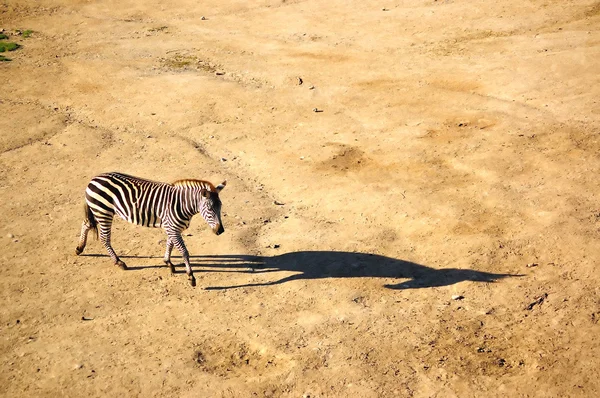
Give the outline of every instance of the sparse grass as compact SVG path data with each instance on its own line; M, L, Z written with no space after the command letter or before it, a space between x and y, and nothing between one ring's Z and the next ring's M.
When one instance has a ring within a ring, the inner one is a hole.
M164 65L169 68L174 69L181 69L189 67L192 64L197 62L197 58L192 56L175 55L171 58L163 60Z
M22 36L23 38L27 38L31 37L31 35L35 32L32 30L28 29L23 31L22 32Z
M8 62L12 60L13 59L8 58L3 55L0 55L0 62Z
M3 40L8 39L8 36L4 34L0 33L0 40Z
M169 28L166 26L159 26L161 27L152 28L147 31L151 32L159 32L167 30Z
M21 47L19 44L12 42L0 42L0 52L12 51L16 50Z

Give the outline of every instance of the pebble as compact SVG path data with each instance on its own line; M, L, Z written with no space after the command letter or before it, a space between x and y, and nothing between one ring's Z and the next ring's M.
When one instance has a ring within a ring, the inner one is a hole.
M276 205L277 205L281 206L285 204L276 200L275 199L273 203Z
M464 299L464 296L460 295L453 295L451 296L452 300L460 300Z
M221 162L225 162L228 160L226 158L222 157L221 156L221 160L220 158Z
M9 233L5 236L10 239L14 238L14 235L11 233Z
M529 268L538 266L538 263L531 263L527 264L527 267Z

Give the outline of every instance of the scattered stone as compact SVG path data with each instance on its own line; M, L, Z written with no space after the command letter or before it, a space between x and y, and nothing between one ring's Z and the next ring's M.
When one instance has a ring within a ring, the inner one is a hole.
M527 264L528 269L529 268L534 267L536 267L540 264L536 263L531 263Z
M80 363L81 364L75 364L74 366L74 370L82 369L84 366L84 365Z
M285 204L276 200L275 199L273 203L276 205L282 206Z
M221 160L220 158L221 162L225 162L228 160L226 158L222 157L221 156Z
M95 318L91 318L84 316L82 316L81 319L83 321L90 321L94 319Z
M303 79L300 77L298 77L298 85L302 85L303 83Z
M224 72L218 71L214 73L218 76L224 75L226 73Z
M203 17L202 15L201 20L206 20L207 19L204 15Z
M300 160L304 160L304 156L302 156L301 155Z
M460 295L452 295L451 298L453 300L460 300L464 299L464 296Z
M14 235L12 233L8 233L6 236L7 238L12 239L14 238Z
M497 363L499 367L503 367L506 363L505 359L501 358L500 357L497 361Z
M273 248L276 249L280 248L280 245L279 244L275 244L274 243Z
M548 296L548 293L544 293L544 294L536 298L535 299L535 300L526 307L527 310L531 310L537 305L541 305L545 300Z
M311 90L315 89L315 87L316 86L312 85L308 88Z
M313 108L313 112L318 113L320 113L324 111L322 110L317 108Z

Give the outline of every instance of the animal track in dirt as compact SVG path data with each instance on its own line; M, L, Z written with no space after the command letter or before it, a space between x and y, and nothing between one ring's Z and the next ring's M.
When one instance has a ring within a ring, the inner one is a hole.
M6 152L21 148L25 146L49 139L64 130L69 122L69 117L65 115L55 113L40 104L33 102L2 100L0 103L0 112L4 114L9 114L13 116L0 120L0 129L4 134L0 139L0 153ZM27 129L25 128L32 120L40 121L32 124L36 127Z

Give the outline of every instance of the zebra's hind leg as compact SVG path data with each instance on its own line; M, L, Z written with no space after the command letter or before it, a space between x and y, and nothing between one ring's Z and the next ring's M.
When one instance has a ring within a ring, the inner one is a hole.
M166 247L166 251L164 257L164 261L170 268L171 274L175 274L175 268L173 264L170 259L172 251L174 245L171 239L172 238L167 237Z
M86 246L88 233L92 228L92 226L91 228L85 220L82 224L81 232L79 241L78 246L77 246L75 251L76 255L80 255L84 250Z
M121 269L126 270L127 268L126 264L122 261L119 258L116 254L111 245L111 234L112 218L106 219L99 220L99 230L100 240L105 247L109 255L113 261L115 265L119 266Z
M172 243L180 252L183 258L186 268L186 272L189 281L192 286L196 286L196 280L193 274L189 260L189 254L182 237L180 232L168 232L169 239Z

